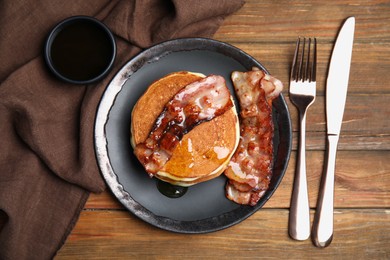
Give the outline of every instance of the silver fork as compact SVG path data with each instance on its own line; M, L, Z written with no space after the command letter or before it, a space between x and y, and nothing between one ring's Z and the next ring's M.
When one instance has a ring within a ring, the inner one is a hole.
M308 196L306 170L305 147L306 139L305 135L306 129L306 112L310 105L314 102L316 94L316 70L317 54L316 39L309 38L308 41L304 38L301 44L301 38L298 38L291 70L289 95L290 99L298 109L299 113L300 123L299 148L291 201L289 219L289 233L292 238L298 240L304 240L310 237L310 210Z

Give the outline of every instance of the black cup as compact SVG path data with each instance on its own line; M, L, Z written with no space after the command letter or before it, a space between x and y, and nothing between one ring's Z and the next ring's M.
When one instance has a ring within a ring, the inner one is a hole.
M114 37L108 27L98 20L92 17L84 16L73 16L62 21L53 28L48 37L45 43L44 52L44 58L50 70L60 79L67 82L77 84L87 84L95 82L102 79L109 72L113 65L116 54L116 45Z

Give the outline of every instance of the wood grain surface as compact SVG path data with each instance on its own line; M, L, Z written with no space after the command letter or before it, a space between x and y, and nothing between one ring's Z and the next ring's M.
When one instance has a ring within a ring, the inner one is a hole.
M242 223L218 232L198 235L183 235L160 230L143 222L125 210L109 191L91 195L80 218L65 244L59 252L55 259L132 259L227 258L236 259L240 258L317 259L390 259L390 1L379 0L337 1L296 1L248 0L241 10L226 19L214 38L240 48L257 59L275 76L282 80L293 124L293 149L286 174L279 188L263 208ZM317 249L310 240L298 242L288 237L288 213L296 160L298 116L297 111L288 98L289 71L297 36L316 37L318 42L317 97L307 116L307 166L309 197L312 217L315 211L319 183L323 168L326 132L325 105L325 91L327 71L332 48L341 24L348 16L356 16L356 29L348 94L336 163L334 236L332 244L324 249Z

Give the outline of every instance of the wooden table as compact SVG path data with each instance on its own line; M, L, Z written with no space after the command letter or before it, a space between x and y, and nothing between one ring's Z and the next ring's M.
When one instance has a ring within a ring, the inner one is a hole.
M243 8L233 15L227 18L213 38L235 45L256 58L275 76L285 83L284 91L291 114L293 125L293 151L285 177L274 195L263 208L242 223L222 231L198 235L177 234L161 230L143 222L125 210L108 191L100 195L91 195L79 220L62 249L58 253L57 259L116 258L235 258L291 258L390 259L390 61L390 1L373 0L345 1L334 0L326 1L297 1L247 0ZM297 36L318 37L318 66L317 97L307 116L307 166L310 202L312 217L315 211L319 183L323 168L326 130L324 96L327 71L332 47L341 24L347 16L356 16L356 29L349 88L336 165L334 229L333 243L325 249L316 248L309 239L299 243L288 236L288 215L296 157L298 117L296 109L288 99L289 71Z

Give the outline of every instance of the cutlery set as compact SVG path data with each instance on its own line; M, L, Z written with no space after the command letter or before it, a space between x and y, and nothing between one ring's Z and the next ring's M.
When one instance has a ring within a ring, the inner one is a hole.
M334 46L330 62L326 86L326 109L327 131L326 162L322 176L318 198L316 211L311 232L313 243L318 247L326 247L331 243L333 235L333 213L334 191L335 163L337 148L345 105L348 85L353 43L355 23L355 17L349 17L344 23L340 31ZM306 173L305 147L306 113L310 105L314 102L316 93L316 64L317 54L316 39L302 40L298 39L291 70L289 95L291 100L298 109L300 121L300 127L299 144L296 170L291 201L289 221L289 233L292 238L298 240L306 240L310 235L310 211L307 186Z

